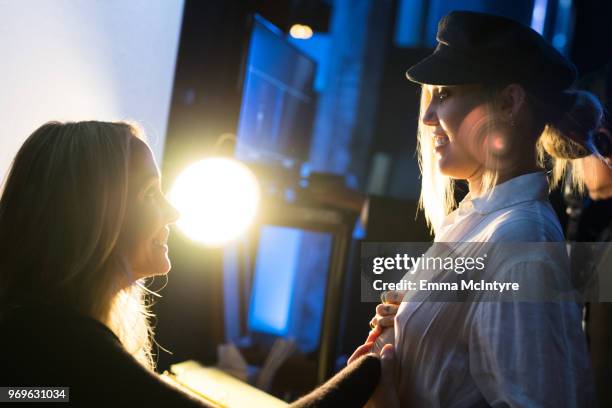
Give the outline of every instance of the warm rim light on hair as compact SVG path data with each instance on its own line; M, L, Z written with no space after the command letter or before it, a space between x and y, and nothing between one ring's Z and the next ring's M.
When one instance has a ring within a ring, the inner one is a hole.
M255 218L260 198L259 186L253 173L243 164L233 159L217 158L210 158L194 163L188 167L180 174L170 192L169 199L181 215L177 225L187 236L194 240L209 246L220 246L236 238L248 228Z

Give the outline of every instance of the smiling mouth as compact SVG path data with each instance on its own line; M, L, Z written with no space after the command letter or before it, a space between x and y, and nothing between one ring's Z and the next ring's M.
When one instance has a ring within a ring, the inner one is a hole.
M154 239L153 241L153 245L157 247L163 248L167 246L167 242L166 240L162 240Z
M444 134L435 134L434 137L434 146L435 148L442 147L450 143L450 140L448 136Z
M169 230L165 229L160 232L157 237L153 239L153 245L160 248L167 248L167 243L169 235Z

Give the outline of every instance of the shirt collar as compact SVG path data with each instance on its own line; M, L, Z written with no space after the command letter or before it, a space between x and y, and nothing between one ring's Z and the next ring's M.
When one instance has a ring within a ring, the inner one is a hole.
M469 193L459 205L460 210L468 210L472 208L477 212L481 214L486 214L524 202L530 201L543 200L547 198L549 185L545 173L540 171L521 175L506 181L496 186L490 194L472 199Z

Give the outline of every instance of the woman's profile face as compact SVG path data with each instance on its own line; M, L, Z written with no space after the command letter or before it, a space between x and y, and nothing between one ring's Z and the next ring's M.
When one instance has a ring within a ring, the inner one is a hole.
M150 149L142 141L137 141L134 145L130 166L130 173L128 183L128 195L129 199L124 231L125 252L136 279L169 273L171 265L168 255L168 249L167 242L170 230L168 226L178 220L178 213L167 200L162 192L159 171Z
M422 119L423 123L431 128L434 139L434 147L439 169L444 174L456 179L468 179L477 173L482 166L486 152L482 130L487 123L489 116L483 98L475 86L430 86L431 100Z

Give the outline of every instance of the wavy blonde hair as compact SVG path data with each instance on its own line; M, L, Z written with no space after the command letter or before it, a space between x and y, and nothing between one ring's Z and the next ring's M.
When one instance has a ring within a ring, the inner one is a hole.
M13 161L0 198L0 247L4 249L0 262L0 305L2 313L12 307L31 302L62 306L96 319L107 325L117 336L127 351L146 368L154 371L155 365L152 350L153 332L150 322L148 295L157 295L146 287L144 279L135 280L119 244L128 202L128 187L131 153L135 145L145 143L143 134L135 124L89 121L73 123L50 122L37 129L24 143Z
M556 104L543 102L543 98L535 92L527 91L527 104L533 115L531 127L534 133L532 139L525 135L525 142L532 142L537 166L550 169L550 185L551 189L568 179L570 185L579 192L584 192L583 170L579 159L590 154L585 146L588 134L599 126L603 118L603 110L600 102L593 94L583 91L567 91L558 96L566 103ZM455 181L440 172L436 160L432 127L424 124L423 119L432 98L432 85L422 85L417 142L418 160L421 173L421 193L419 203L431 230L436 233L444 219L457 205L455 198ZM486 196L492 193L499 179L497 158L487 153L483 159L483 172L481 184L481 195ZM496 97L504 87L500 85L481 86L482 95L489 112L494 113L497 108ZM485 131L497 125L492 114L484 127Z

